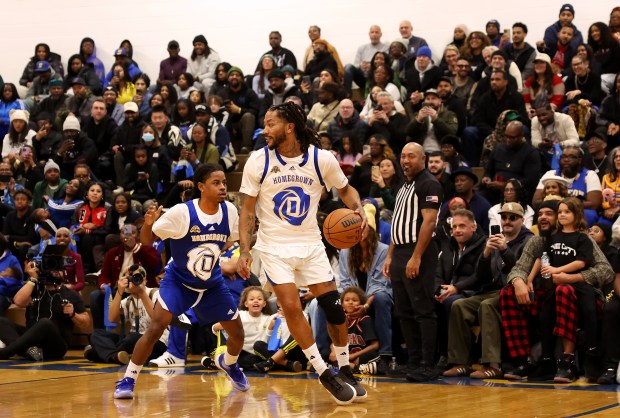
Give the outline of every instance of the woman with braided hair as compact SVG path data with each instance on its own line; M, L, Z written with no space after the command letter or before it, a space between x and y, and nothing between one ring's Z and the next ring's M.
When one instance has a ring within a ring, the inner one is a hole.
M329 151L319 149L317 134L306 126L306 117L302 109L291 101L283 104L272 106L266 114L263 133L268 146L250 155L245 165L240 192L244 194L239 227L241 253L238 263L238 274L244 278L249 278L252 259L250 244L257 216L260 221L255 248L260 251L264 277L271 283L287 321L291 333L318 374L320 382L340 405L352 403L355 398L366 398L366 391L353 376L350 368L346 316L340 304L333 272L323 246L316 216L323 187L336 187L343 202L362 216L361 229L366 233L366 217L361 205L358 192L349 184L336 159ZM328 369L318 350L309 325L303 314L297 287L307 286L325 313L339 366L338 375Z

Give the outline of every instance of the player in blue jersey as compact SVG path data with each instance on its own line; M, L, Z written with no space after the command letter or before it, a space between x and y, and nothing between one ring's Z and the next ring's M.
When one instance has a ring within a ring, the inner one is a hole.
M241 251L237 271L244 278L249 277L252 257L249 251L256 218L260 219L255 247L260 253L262 276L271 283L287 321L291 333L318 374L320 382L331 394L339 404L347 404L366 396L366 391L353 376L349 363L348 339L345 313L341 305L333 273L322 242L316 216L321 194L324 189L337 188L341 199L350 208L357 211L363 219L361 227L365 233L366 219L357 191L350 186L335 157L329 151L318 149L318 134L306 126L306 116L301 108L293 103L289 102L271 107L265 116L264 136L268 146L251 154L245 166L240 191L245 195L241 211L240 232ZM311 329L302 312L297 286L307 286L324 310L339 366L338 375L333 374L321 357L312 335Z
M236 389L246 392L251 386L236 362L243 345L244 333L235 302L223 279L218 259L221 251L227 242L237 240L238 213L234 205L226 201L226 181L223 169L218 165L204 164L199 166L194 175L194 199L175 206L162 215L162 206L153 205L145 215L145 223L141 231L141 243L149 245L158 238L163 240L170 239L170 249L172 257L165 269L165 275L160 284L159 298L154 305L151 324L143 336L138 340L124 378L118 382L114 396L118 399L133 399L135 382L154 345L175 316L179 316L190 308L203 318L209 318L211 322L220 322L228 335L227 352L215 359L216 366L223 370Z

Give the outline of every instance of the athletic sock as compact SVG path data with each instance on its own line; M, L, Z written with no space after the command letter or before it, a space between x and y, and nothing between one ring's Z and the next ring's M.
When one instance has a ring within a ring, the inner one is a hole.
M228 353L228 351L226 351L224 355L224 363L227 367L228 366L232 365L237 362L239 356L238 355L234 356Z
M339 367L349 366L349 346L347 343L347 345L340 347L334 345L333 347L336 354L337 361Z
M136 365L131 360L127 366L127 367L124 378L125 377L129 377L135 379L133 380L137 380L139 374L143 367L143 365Z
M322 358L316 345L316 342L306 349L302 349L307 358L310 362L319 376L326 370L327 370L327 366Z

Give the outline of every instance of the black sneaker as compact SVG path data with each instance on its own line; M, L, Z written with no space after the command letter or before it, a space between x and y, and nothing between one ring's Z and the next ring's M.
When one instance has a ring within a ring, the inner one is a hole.
M87 345L84 350L84 358L91 362L95 363L99 361L98 357L92 345Z
M558 361L558 367L554 379L554 383L571 383L576 380L574 369L574 362L563 360Z
M338 376L346 383L353 387L355 390L356 398L363 399L367 398L367 393L365 388L360 384L360 380L354 376L350 367L351 366L344 366L339 368Z
M597 349L586 350L584 365L584 374L587 379L591 382L595 382L601 373L601 357Z
M534 372L530 373L528 377L528 381L545 381L554 379L557 369L552 359L542 359L538 364Z
M612 368L608 368L597 380L597 383L603 385L609 385L616 384L616 370Z
M340 377L336 375L329 369L327 369L320 375L319 380L325 389L327 389L335 400L338 405L347 405L353 402L356 396L356 391L352 386L344 382Z
M26 350L26 357L31 360L37 362L43 361L43 353L42 349L36 346L32 346Z
M440 374L440 372L435 365L429 363L427 364L422 364L416 369L406 375L406 379L409 381L418 382L424 382L434 380L438 378Z
M524 380L528 380L528 377L533 374L538 367L529 361L526 362L515 368L504 373L504 378L508 380L516 380L520 381Z
M273 359L269 359L265 361L258 362L253 365L256 370L262 373L267 373L274 365Z
M300 373L303 367L301 362L297 361L292 361L288 360L286 366L285 365L286 370L291 371L289 372Z
M419 365L413 365L407 364L405 365L399 365L394 369L388 369L386 375L390 377L397 378L406 378L407 375L410 374L419 368Z

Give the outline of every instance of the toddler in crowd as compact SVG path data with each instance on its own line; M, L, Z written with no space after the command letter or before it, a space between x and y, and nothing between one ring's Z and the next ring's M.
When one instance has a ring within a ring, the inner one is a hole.
M371 374L377 374L377 365L379 361L379 344L374 327L372 318L368 315L354 316L353 313L358 312L358 307L365 304L367 300L365 292L359 287L352 286L344 289L340 297L341 303L347 316L348 331L349 359L351 367L356 373ZM331 362L336 362L336 354L332 344L332 349L329 358Z

